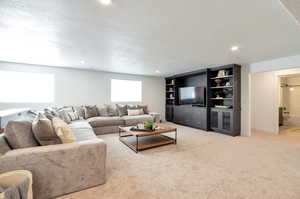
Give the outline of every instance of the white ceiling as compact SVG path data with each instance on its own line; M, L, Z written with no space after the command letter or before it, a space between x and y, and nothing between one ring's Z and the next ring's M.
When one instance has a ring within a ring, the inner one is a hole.
M216 0L112 0L113 4L109 6L104 6L97 0L0 0L0 60L13 62L90 69L126 73L152 75L166 75L195 69L201 67L234 63L248 63L300 53L300 27L278 0L228 0L224 1ZM234 45L240 46L240 50L233 53L228 49ZM157 74L154 70L160 70L162 74ZM84 64L80 63L84 59Z

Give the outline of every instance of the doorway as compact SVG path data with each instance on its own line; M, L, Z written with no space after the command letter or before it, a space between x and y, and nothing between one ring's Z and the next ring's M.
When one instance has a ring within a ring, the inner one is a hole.
M285 135L296 136L300 136L300 75L289 75L285 76L280 76L279 101L279 133Z

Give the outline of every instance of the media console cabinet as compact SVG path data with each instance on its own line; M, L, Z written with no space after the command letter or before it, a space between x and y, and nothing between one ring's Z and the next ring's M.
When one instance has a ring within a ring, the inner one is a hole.
M233 136L237 136L240 135L241 123L241 66L234 64L211 68L203 69L187 73L180 74L169 77L166 78L166 120L172 122L179 124L201 129L207 131L212 130L221 133ZM180 105L179 90L182 87L205 87L205 105L193 104Z

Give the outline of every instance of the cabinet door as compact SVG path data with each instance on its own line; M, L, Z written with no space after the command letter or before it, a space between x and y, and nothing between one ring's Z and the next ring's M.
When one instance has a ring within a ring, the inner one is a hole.
M216 129L220 128L219 127L219 111L215 110L211 110L211 115L210 113L211 117L211 123L210 121L211 128Z
M222 129L225 131L231 132L232 128L232 112L227 112L227 111L225 112L221 112L222 116Z
M191 122L191 126L205 130L207 130L207 112L206 108L193 107L193 109L190 113L192 114L190 114L192 117Z
M166 106L166 120L172 122L173 122L173 106Z
M175 106L174 109L174 122L180 124L182 124L184 119L183 115L181 111L182 107L181 109L181 106Z

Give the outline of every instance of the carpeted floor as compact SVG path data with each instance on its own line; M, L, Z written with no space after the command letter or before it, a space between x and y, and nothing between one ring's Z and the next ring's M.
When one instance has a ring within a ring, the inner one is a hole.
M107 142L108 148L107 171L107 182L103 185L61 197L60 199L174 199L259 199L278 199L300 199L300 137L294 137L257 133L250 137L232 137L210 132L206 132L187 127L178 126L178 144L165 146L141 152L137 154L118 141L117 134L100 136Z

